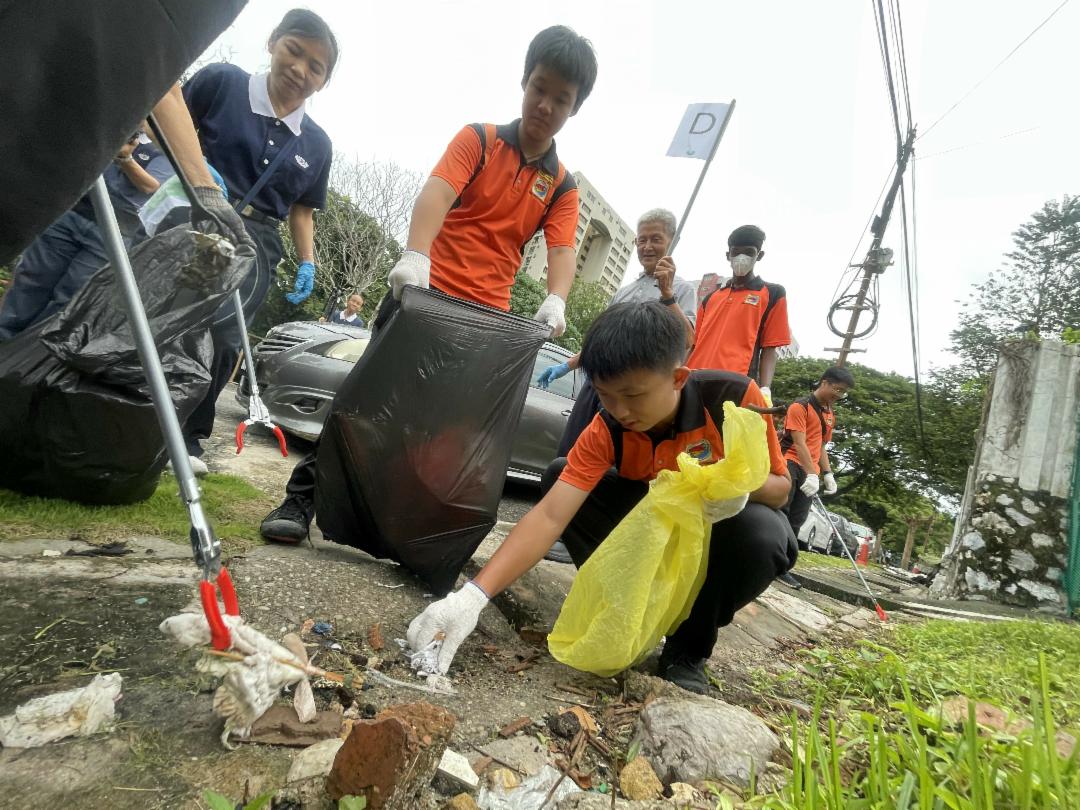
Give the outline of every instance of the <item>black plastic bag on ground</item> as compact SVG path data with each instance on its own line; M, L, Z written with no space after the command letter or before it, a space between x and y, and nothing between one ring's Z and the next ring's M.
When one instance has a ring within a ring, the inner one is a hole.
M119 504L140 501L152 495L166 461L164 441L131 330L118 279L110 264L94 275L61 312L0 345L0 485L34 495L63 498L93 504ZM233 248L227 240L186 227L173 228L131 251L131 262L180 424L203 399L210 382L209 367L214 350L207 326L221 302L236 288L252 266L254 254L250 247Z
M549 328L531 320L427 290L407 286L400 307L382 327L337 394L320 438L315 505L319 525L325 536L383 558L395 559L423 579L440 596L450 590L465 563L495 523L513 439L524 403L537 352L549 335Z

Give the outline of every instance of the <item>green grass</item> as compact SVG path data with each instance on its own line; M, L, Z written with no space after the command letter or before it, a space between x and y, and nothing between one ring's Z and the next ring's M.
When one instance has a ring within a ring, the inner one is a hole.
M76 536L91 542L120 539L133 535L152 535L187 544L189 530L188 513L179 498L177 484L172 476L163 476L154 494L147 501L123 506L89 506L66 500L28 496L0 488L0 539L7 540L44 537L65 538ZM216 533L228 550L235 551L262 542L257 531L260 520L273 505L273 500L243 479L231 475L213 474L200 479L203 506Z
M986 810L1004 808L1080 810L1080 745L1069 760L1058 754L1056 732L1065 725L1075 736L1080 718L1080 625L1037 621L970 623L934 621L885 629L851 647L837 642L800 653L799 668L772 688L787 695L814 701L813 719L806 723L794 715L784 722L794 769L788 785L775 795L751 798L746 806L763 810L914 810ZM941 701L956 694L991 703L1031 726L1011 733L989 731L974 724L974 703L970 703L968 721L953 727L941 719ZM768 691L769 683L759 678L758 687Z
M845 556L839 557L806 551L800 551L795 569L796 573L799 569L824 568L841 568L850 570L852 565L851 561ZM871 565L870 568L875 568L877 565Z

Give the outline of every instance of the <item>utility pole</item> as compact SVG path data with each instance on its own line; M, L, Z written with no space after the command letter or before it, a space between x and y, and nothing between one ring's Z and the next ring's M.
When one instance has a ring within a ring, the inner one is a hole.
M854 265L862 268L863 274L859 289L853 300L847 294L832 304L829 314L829 325L834 334L844 339L840 348L827 348L826 351L838 351L837 365L844 366L850 353L866 350L852 348L853 340L868 335L877 321L876 304L868 305L867 298L871 283L875 275L881 274L892 262L893 250L881 246L897 196L902 185L904 174L912 152L916 129L911 128L898 153L895 176L883 202L881 211L875 218L871 226L873 238L862 265ZM851 310L850 318L846 329L842 333L832 323L833 314L841 310ZM862 311L871 310L874 316L871 326L859 333L858 326Z

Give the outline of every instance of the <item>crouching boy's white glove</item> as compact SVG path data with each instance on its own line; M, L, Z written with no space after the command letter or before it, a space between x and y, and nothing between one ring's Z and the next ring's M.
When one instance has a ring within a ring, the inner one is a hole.
M550 293L539 307L532 320L548 325L552 330L552 337L558 337L564 333L566 327L565 318L565 301L558 295Z
M716 523L734 516L741 512L748 502L748 493L731 498L718 500L711 500L703 499L703 512L707 520L712 523Z
M461 643L475 628L482 610L490 600L480 587L470 580L461 589L430 605L410 623L405 637L411 650L420 651L442 636L438 657L438 669L441 674L446 674Z
M403 289L406 285L413 285L423 288L428 288L431 262L429 257L417 251L406 250L387 276L392 289L394 299L400 300Z

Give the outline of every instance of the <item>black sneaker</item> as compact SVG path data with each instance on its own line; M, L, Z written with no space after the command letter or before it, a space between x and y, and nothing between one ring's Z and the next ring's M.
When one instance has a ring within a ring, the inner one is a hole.
M800 590L802 587L801 582L789 572L786 572L775 578L782 583L796 590Z
M273 542L296 545L309 537L309 526L311 518L311 508L309 502L296 496L288 496L281 505L266 516L260 525L260 532L264 539Z
M690 692L705 695L708 683L705 671L705 659L693 657L678 651L673 651L669 654L667 645L661 654L656 675Z
M561 540L557 540L548 551L544 558L546 560L562 563L572 564L573 561L565 545Z

